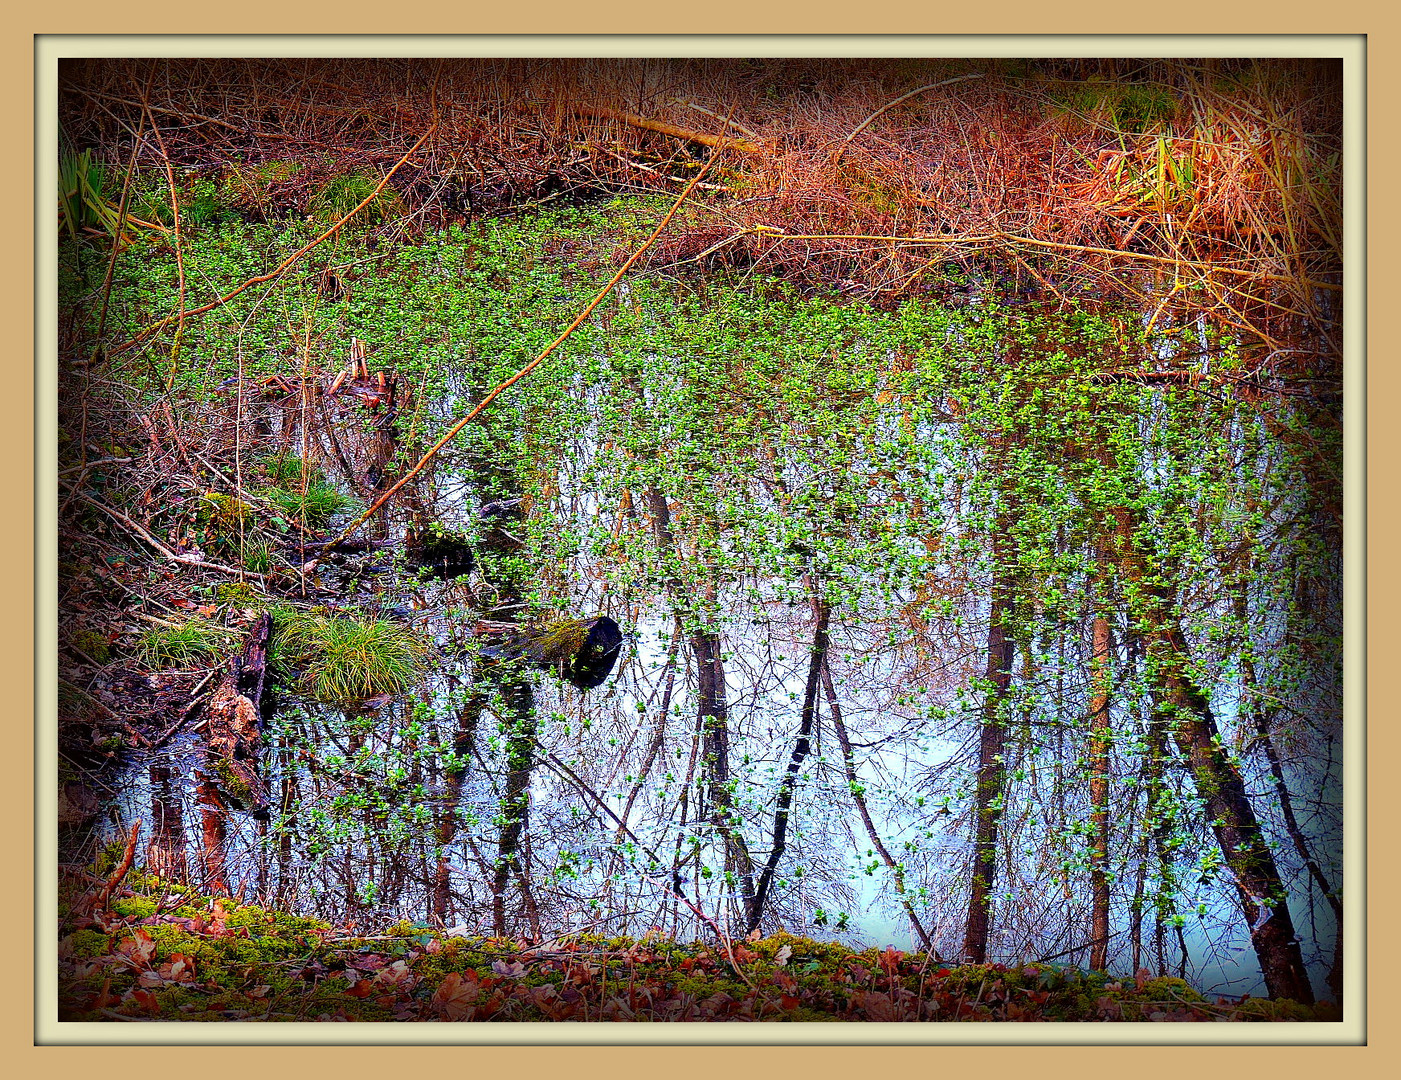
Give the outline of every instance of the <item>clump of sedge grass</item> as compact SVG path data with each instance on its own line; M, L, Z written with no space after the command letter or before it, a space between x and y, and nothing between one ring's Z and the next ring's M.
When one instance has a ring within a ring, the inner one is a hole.
M318 701L345 706L354 705L379 695L399 693L409 688L420 674L426 646L409 628L392 622L282 610L274 612L275 638L273 644L274 655L283 671L300 669L299 682L305 694Z
M305 489L278 487L270 488L262 493L262 497L289 517L297 520L308 527L314 528L322 525L333 515L346 507L350 501L336 487L328 482L322 480L308 483Z
M265 574L271 571L273 563L273 545L266 540L262 539L245 539L239 546L239 556L243 564L250 572L258 574Z
M270 483L279 487L300 486L304 483L309 484L325 483L326 478L324 472L315 462L310 462L292 454L275 454L264 459L261 463Z
M313 214L318 220L333 221L351 210L372 194L380 179L363 172L356 172L331 179L312 199L310 205ZM403 215L406 211L403 201L392 188L387 187L358 213L356 220L358 224L378 224Z
M178 625L157 627L141 635L136 644L135 655L138 662L149 669L210 667L221 659L233 631L207 619L196 617Z

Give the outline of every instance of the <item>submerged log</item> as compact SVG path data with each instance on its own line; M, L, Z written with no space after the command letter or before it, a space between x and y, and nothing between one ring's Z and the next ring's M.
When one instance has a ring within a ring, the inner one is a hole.
M410 526L405 538L405 557L408 564L427 572L428 576L444 580L451 580L471 573L478 562L473 544L478 544L483 550L499 554L516 552L525 547L524 541L510 532L508 526L515 527L520 520L522 499L515 498L487 502L480 510L482 530L478 541L463 532L448 529L435 522L424 526L420 522Z
M521 631L501 643L488 646L480 652L486 659L505 660L522 658L546 670L553 670L564 680L580 689L588 689L602 684L614 668L624 638L618 623L606 616L600 615L587 619L559 619L542 629ZM499 632L500 627L482 623L478 631Z
M263 697L268 645L272 622L271 615L265 612L250 629L244 652L231 658L221 680L210 700L206 755L209 774L229 804L261 818L268 816L269 796L259 771L262 726L267 705Z

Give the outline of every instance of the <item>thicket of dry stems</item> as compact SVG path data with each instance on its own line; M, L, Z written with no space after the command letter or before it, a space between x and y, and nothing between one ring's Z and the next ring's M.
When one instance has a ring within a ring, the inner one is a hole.
M696 211L652 250L652 265L737 265L885 303L926 291L957 300L969 291L1093 306L1127 302L1159 327L1191 325L1200 315L1247 346L1251 378L1279 392L1337 392L1341 360L1342 212L1341 62L1317 60L430 60L249 60L69 61L61 72L61 120L64 140L112 162L127 162L138 130L142 164L226 169L288 159L308 166L261 193L262 207L300 208L329 176L360 169L382 174L427 130L432 134L392 181L420 225L539 202L619 192L678 192L705 155L723 154Z

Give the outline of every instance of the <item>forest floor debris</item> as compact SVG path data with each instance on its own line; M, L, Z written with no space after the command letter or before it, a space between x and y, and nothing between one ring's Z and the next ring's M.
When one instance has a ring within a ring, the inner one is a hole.
M1050 963L946 965L919 951L855 949L780 932L719 943L684 943L660 936L610 938L584 933L539 943L520 938L461 935L403 921L374 934L181 889L141 871L131 871L103 909L84 914L81 880L70 879L61 899L60 1019L65 1021L698 1022L1303 1022L1340 1020L1335 1006L1204 995L1179 978L1154 976L1144 968L1130 978Z

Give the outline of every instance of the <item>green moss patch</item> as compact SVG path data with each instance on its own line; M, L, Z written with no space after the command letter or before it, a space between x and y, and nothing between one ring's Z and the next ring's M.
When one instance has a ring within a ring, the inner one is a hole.
M1209 1000L1178 978L1119 978L1048 964L947 966L925 953L869 949L861 951L780 932L764 939L685 944L665 937L612 938L583 934L535 946L509 939L448 937L423 924L400 922L373 936L356 936L315 920L222 898L183 893L139 872L102 918L68 918L60 949L60 1013L62 1020L281 1021L374 1021L859 1022L1295 1022L1339 1019L1332 1006L1304 1007L1293 1002Z

